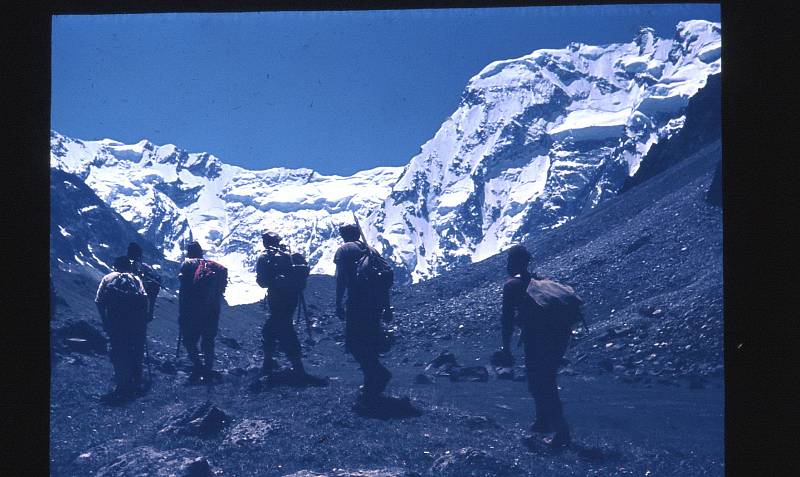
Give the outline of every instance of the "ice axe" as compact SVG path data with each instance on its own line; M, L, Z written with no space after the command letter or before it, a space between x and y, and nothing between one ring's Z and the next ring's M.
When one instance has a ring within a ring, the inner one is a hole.
M305 320L306 328L308 336L306 343L311 344L315 344L313 337L311 323L308 314L304 297L302 290L299 294L297 320L300 321L301 311L304 316Z
M145 337L144 346L145 357L145 361L147 364L147 376L148 388L152 386L152 364L150 358L149 352L148 341L147 337Z

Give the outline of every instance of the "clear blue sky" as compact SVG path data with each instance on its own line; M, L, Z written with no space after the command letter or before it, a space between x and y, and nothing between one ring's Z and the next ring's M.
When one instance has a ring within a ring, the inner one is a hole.
M467 80L492 61L522 56L540 48L562 48L572 41L599 44L631 41L639 25L654 27L657 35L672 38L677 21L692 19L720 20L719 4L686 4L682 5L634 5L338 12L291 12L56 16L53 20L51 127L65 135L90 140L108 137L129 143L146 138L157 144L173 143L192 152L210 151L225 162L253 169L273 167L308 167L326 174L346 174L381 165L405 165L455 109Z

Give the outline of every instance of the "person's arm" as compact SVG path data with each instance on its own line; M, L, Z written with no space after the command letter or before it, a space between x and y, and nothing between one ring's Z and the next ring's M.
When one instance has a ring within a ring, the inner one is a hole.
M503 288L502 305L501 322L502 350L506 355L511 355L511 348L510 344L514 329L514 316L517 310L516 290L513 281L508 281Z
M101 280L101 281L96 294L95 302L101 321L104 330L107 331L108 326L107 325L108 321L106 302L106 286L105 288L106 280Z
M343 304L344 297L347 286L348 272L348 262L345 257L344 246L338 249L334 256L336 285L336 298L335 302L336 310L336 315L341 319L345 319L345 312Z
M179 318L182 316L187 303L187 296L192 279L190 269L191 267L189 261L184 261L181 266L178 274L179 286L178 294L179 302Z
M336 263L336 270L335 274L336 278L336 301L335 303L337 316L341 319L344 319L345 313L343 303L344 296L347 285L347 274L344 269L344 264L340 263Z
M268 281L267 276L266 269L267 256L263 254L258 257L256 264L256 281L260 288L268 288Z

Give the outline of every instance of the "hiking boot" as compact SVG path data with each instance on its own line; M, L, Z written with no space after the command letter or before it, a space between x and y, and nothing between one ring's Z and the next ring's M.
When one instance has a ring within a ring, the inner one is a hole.
M352 408L355 411L373 409L378 403L380 399L379 395L374 393L366 393L361 390L358 394Z
M186 383L190 385L194 385L202 383L204 380L204 373L200 370L193 370L189 376L186 382Z
M266 376L271 374L280 367L278 363L274 358L268 360L264 360L260 372L261 376Z
M375 386L375 395L382 393L386 388L392 377L392 373L388 370L385 369L381 376L377 380Z
M222 374L218 371L209 369L205 369L202 375L203 383L211 383L218 382L222 381Z
M537 419L529 428L530 431L534 433L544 433L553 432L554 430L549 423L542 419Z
M329 381L327 377L320 377L309 374L304 372L304 373L301 377L302 382L306 385L309 386L324 387L329 385Z
M118 405L124 403L132 397L130 392L124 389L119 388L115 388L115 389L99 397L99 401L104 404L111 405Z
M569 431L565 430L559 431L561 432L556 432L553 437L548 437L544 438L544 442L552 449L567 447L571 442Z

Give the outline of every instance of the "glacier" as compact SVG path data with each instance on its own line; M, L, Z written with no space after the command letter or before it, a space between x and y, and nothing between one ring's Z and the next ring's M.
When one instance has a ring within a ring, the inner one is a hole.
M642 27L631 42L596 46L573 42L563 49L541 49L519 58L492 62L468 81L457 108L405 167L378 167L348 176L323 175L307 168L250 170L225 163L209 152L190 153L172 144L156 145L145 139L131 145L107 138L95 141L79 140L51 131L51 166L77 175L146 238L161 247L169 260L180 260L184 242L198 239L210 257L229 267L231 281L225 296L229 304L253 303L264 296L255 282L253 267L261 246L260 235L265 229L279 233L291 249L306 254L314 273L333 274L333 254L340 243L337 227L357 216L370 243L395 263L399 279L415 282L436 276L456 264L488 258L517 241L535 237L536 232L558 226L590 210L617 192L626 178L634 174L651 146L672 136L683 126L683 112L690 98L705 85L707 77L721 72L721 24L693 19L678 23L673 39L656 38L652 29Z

